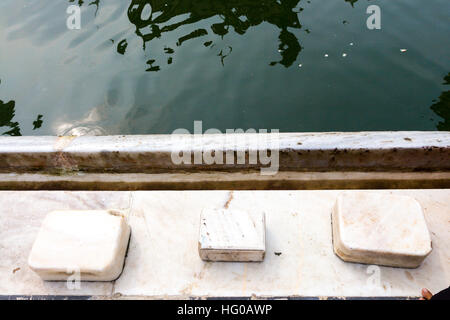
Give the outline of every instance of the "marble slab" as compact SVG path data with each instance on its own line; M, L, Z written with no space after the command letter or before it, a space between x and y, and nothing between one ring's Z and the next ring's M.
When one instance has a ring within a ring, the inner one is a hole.
M265 217L264 212L230 210L224 209L206 209L202 211L200 219L199 246L199 254L202 260L211 261L257 262L264 260L265 250Z
M417 268L432 250L430 236L420 204L413 197L369 192L344 192L338 196L332 214L333 236L334 252L345 261L408 268Z
M332 242L331 213L337 197L342 191L332 191L134 191L130 222L133 230L127 262L122 275L115 283L114 292L123 296L142 296L156 298L193 297L197 298L210 297L323 297L332 296L345 297L364 296L420 296L420 290L424 287L436 292L449 286L450 278L450 190L378 190L373 192L413 196L423 208L433 243L433 250L418 269L406 269L344 262L334 254ZM230 210L263 210L266 214L266 256L262 263L219 262L206 262L201 260L197 253L198 247L199 213L205 208L226 208Z
M28 259L28 266L44 280L65 281L72 278L76 281L111 281L117 279L121 273L130 236L130 228L123 213L118 210L68 210L51 212L45 217Z
M417 269L408 269L344 262L333 252L332 237L331 213L340 191L154 191L120 192L0 191L0 295L90 295L114 298L121 297L172 298L239 297L353 297L420 296L420 290L424 287L435 293L447 287L450 283L450 189L430 190L375 190L376 193L412 196L422 207L433 245L433 250ZM27 258L45 215L52 210L78 210L117 208L129 212L128 219L132 232L123 274L114 282L82 282L80 288L68 289L65 282L45 282L27 266ZM207 262L200 259L198 252L199 214L205 208L225 208L242 211L261 210L266 213L266 255L264 261L257 263L227 262Z

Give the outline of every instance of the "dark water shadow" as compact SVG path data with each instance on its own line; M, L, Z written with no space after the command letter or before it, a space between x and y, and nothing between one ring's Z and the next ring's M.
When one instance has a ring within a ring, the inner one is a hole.
M297 7L301 0L270 0L266 1L254 0L173 0L131 0L127 13L128 19L135 27L135 34L143 40L143 49L145 50L152 40L163 37L167 33L188 25L193 27L188 33L178 38L175 46L180 47L187 41L213 34L219 40L232 31L236 34L243 35L252 27L258 26L265 22L275 26L279 29L278 44L278 51L281 56L281 60L269 62L273 66L279 64L289 68L296 60L302 48L296 36L291 30L302 28L298 16L299 11ZM207 29L199 27L198 23L212 17L218 17L221 21L210 25ZM96 13L101 5L100 0L88 2L81 0L69 0L70 3L75 3L81 6L84 4L96 6ZM127 39L121 39L118 43L116 49L118 53L124 55L127 48ZM222 64L226 55L223 51L232 51L229 46L218 54ZM214 47L214 41L207 38L203 44L206 47ZM165 47L165 53L169 55L174 53L176 49ZM146 71L158 71L159 69L154 66ZM171 55L168 59L168 64L172 64L173 58Z
M278 52L281 56L280 60L269 62L270 66L281 65L287 68L293 65L302 49L300 42L292 30L302 28L298 16L299 12L304 11L305 7L299 7L301 0L229 0L225 1L221 0L131 0L127 12L128 19L135 27L135 34L143 40L143 51L154 39L163 38L165 34L188 25L192 27L188 33L178 38L176 47L182 46L186 41L211 35L216 36L219 40L232 31L236 34L243 35L251 28L260 25L265 22L275 26L279 29L278 44ZM71 3L96 7L96 16L102 0L89 1L79 0L67 0ZM122 55L126 54L127 44L127 39L120 39L116 46L116 51ZM201 21L217 16L222 22L213 23L206 29L198 25ZM224 59L232 50L231 45L219 52L218 56L223 66ZM171 52L165 51L168 55L167 64L172 64L175 48L165 47ZM213 47L215 42L205 38L204 47ZM150 67L145 71L159 71L160 67L149 63ZM358 0L344 0L353 7ZM222 51L230 51L227 55ZM311 32L305 28L306 33ZM304 1L306 5L309 1Z
M136 29L135 33L143 39L143 48L155 38L161 38L165 34L186 25L191 25L193 30L178 39L176 46L180 46L185 42L192 39L203 37L212 33L221 39L232 30L239 35L243 35L252 27L257 26L265 22L275 26L280 30L278 50L281 56L281 60L269 63L271 65L280 64L288 68L293 64L301 50L301 46L296 36L289 29L298 29L302 27L298 18L298 11L294 11L300 0L271 0L267 1L253 0L180 0L176 1L160 0L132 0L128 9L128 17L131 23L135 25ZM201 21L216 16L220 18L221 22L211 24L208 30L203 28L197 28L196 24ZM143 10L151 6L151 12L147 19L142 18ZM181 18L181 21L173 22L174 18ZM212 44L204 42L205 47ZM223 55L219 55L222 61Z
M442 131L450 131L450 90L446 90L448 91L443 91L439 97L437 102L433 104L430 108L437 115L443 119L443 121L439 121L436 126L437 130ZM444 78L443 85L450 85L450 71Z
M6 135L17 136L21 136L20 127L18 122L14 122L13 119L15 115L15 101L4 102L0 99L0 127L7 127L10 129L1 134Z

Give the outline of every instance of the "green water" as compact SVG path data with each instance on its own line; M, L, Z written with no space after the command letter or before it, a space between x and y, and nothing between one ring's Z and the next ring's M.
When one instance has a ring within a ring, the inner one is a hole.
M278 129L282 132L385 130L450 130L449 78L450 64L450 0L372 0L312 0L308 1L282 0L108 0L86 1L52 0L0 0L0 133L15 135L53 135L78 133L115 134L169 133L178 128L193 130L193 120L203 120L203 129L217 128L222 131L233 128ZM70 30L66 27L67 7L72 4L81 4L81 30ZM368 5L381 7L381 30L369 30L366 25Z

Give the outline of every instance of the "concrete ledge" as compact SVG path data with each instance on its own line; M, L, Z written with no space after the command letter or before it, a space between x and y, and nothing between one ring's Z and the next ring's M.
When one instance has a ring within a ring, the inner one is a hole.
M52 137L0 137L0 169L4 172L42 170L55 170L101 172L109 171L116 172L179 172L183 170L196 171L211 171L218 170L233 171L245 169L261 169L261 164L249 164L246 157L246 164L174 164L171 159L172 151L181 149L191 152L212 151L225 153L229 150L233 151L264 150L277 144L280 154L280 171L384 171L388 170L413 171L423 171L450 170L450 133L444 132L361 132L359 133L296 133L266 134L233 134L234 142L228 142L226 135L214 134L195 137L189 143L180 141L190 136L183 135L110 136ZM261 146L261 140L266 141Z
M96 190L175 189L288 189L383 188L450 188L450 132L360 132L356 133L296 133L266 134L235 134L227 136L222 134L200 135L91 136L71 137L0 137L0 189L73 189ZM249 151L264 151L268 149L278 150L279 164L278 173L268 176L262 176L259 171L267 165L249 163ZM224 158L230 153L235 161L231 164L193 164L194 153L204 153L221 154ZM191 153L191 164L175 164L172 160L172 152L179 150ZM244 164L236 164L239 156L243 156Z
M256 172L219 172L157 173L153 174L139 173L88 173L78 172L69 174L57 175L33 173L0 173L0 190L118 190L222 190L291 190L302 189L307 190L330 189L419 189L450 188L450 172L280 172L273 176L263 176Z

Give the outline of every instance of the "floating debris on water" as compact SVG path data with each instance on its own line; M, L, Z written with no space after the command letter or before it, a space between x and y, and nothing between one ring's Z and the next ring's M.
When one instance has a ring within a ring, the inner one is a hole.
M352 42L351 41L350 46L353 46L355 44Z
M407 49L400 49L401 54L402 53L407 52Z
M302 67L302 64L297 65L300 67Z
M325 54L324 57L326 58L330 55L327 54Z
M347 55L347 53L343 53L342 56L342 57L346 57Z

